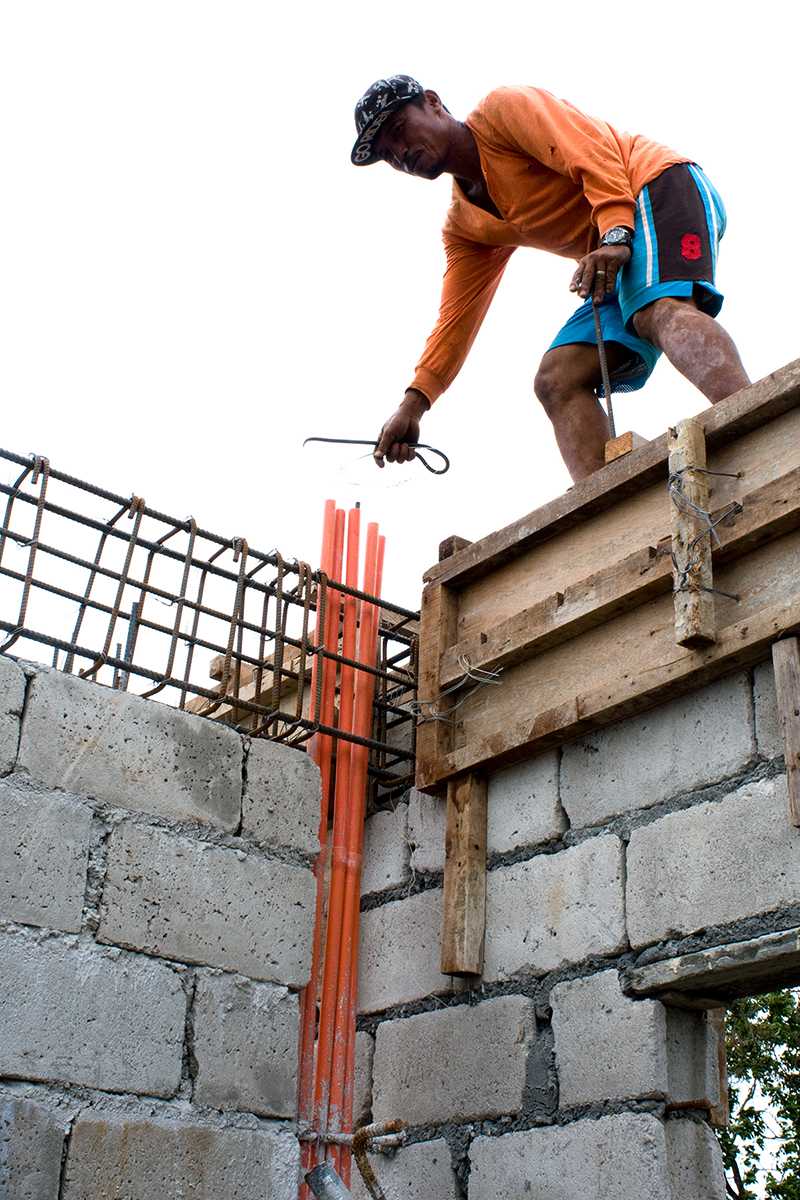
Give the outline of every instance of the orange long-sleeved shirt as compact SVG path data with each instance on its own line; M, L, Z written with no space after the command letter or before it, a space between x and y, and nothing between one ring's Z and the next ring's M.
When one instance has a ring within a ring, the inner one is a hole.
M456 180L442 235L447 259L439 318L426 344L411 385L433 402L450 386L464 362L489 307L510 256L517 246L527 246L577 260L597 246L601 234L620 224L633 228L638 192L670 165L691 160L643 136L621 133L541 89L517 85L497 89L485 97L465 121L476 141L489 194L503 217L498 218L469 202Z

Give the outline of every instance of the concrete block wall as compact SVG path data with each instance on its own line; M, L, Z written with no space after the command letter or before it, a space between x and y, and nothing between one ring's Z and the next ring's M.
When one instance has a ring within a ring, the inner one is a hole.
M704 1012L688 1012L624 993L625 972L631 966L800 925L800 831L791 826L771 663L765 663L490 777L489 786L487 902L484 976L468 982L439 974L445 802L411 792L402 813L375 815L368 823L368 844L380 845L381 865L363 899L359 986L360 1036L372 1040L372 1060L362 1052L359 1087L373 1119L403 1118L410 1138L392 1161L376 1155L372 1163L388 1195L425 1194L429 1200L523 1195L538 1200L723 1200L725 1189L718 1143L700 1111L664 1111L673 1103L720 1098L716 1035Z
M315 914L314 860L320 799L318 771L305 754L281 745L245 738L227 727L67 675L0 655L0 1194L14 1200L161 1200L188 1195L225 1200L295 1200L300 1154L295 1129L299 991L309 979Z

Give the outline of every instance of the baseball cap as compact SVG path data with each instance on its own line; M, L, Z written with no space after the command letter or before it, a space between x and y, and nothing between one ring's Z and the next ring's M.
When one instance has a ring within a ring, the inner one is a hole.
M355 120L358 136L351 154L353 165L368 165L379 160L373 149L373 144L387 118L401 106L423 92L422 86L414 79L405 75L395 75L378 80L370 86L358 102L355 109Z

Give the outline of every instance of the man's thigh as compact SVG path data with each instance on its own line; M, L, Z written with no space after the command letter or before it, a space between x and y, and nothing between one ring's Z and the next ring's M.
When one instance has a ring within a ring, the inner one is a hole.
M718 247L727 220L721 197L699 168L689 164L677 164L670 167L643 189L637 199L632 257L620 273L619 298L623 324L630 331L634 331L633 316L647 305L664 298L687 299L694 297L700 309L716 317L724 299L714 284Z

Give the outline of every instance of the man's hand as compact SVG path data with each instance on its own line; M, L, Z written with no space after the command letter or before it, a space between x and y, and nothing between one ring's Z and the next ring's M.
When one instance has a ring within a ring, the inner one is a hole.
M424 394L414 389L408 389L398 409L383 425L373 456L378 467L383 468L385 457L390 462L411 462L415 457L415 451L409 443L419 442L419 429L421 416L430 408L430 402Z
M581 259L570 285L570 291L577 293L584 300L590 295L599 302L614 291L618 273L631 257L631 249L624 245L611 245L600 247Z

